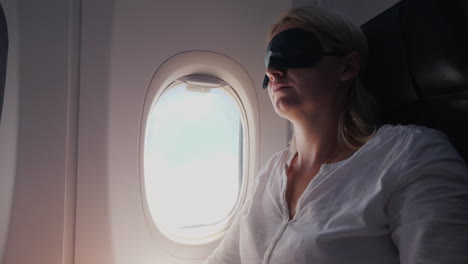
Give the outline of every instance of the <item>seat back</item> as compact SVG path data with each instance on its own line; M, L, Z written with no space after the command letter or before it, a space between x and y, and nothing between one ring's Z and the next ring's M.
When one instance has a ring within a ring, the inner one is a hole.
M367 73L363 78L363 82L375 97L380 108L380 115L383 122L393 124L415 124L434 128L444 132L464 159L468 162L468 0L403 0L364 24L362 28L368 39L370 55Z

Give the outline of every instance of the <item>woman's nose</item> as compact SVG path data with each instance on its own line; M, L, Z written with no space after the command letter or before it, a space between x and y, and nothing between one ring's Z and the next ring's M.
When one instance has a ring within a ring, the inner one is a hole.
M279 79L280 79L285 76L286 72L286 69L281 69L269 67L266 71L267 78L268 76L269 81L274 82Z

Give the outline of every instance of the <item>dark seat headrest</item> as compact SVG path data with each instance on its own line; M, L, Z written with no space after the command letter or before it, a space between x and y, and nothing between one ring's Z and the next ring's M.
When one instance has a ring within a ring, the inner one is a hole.
M380 107L381 116L384 123L417 124L439 129L447 135L466 161L468 156L468 94L468 1L464 0L403 0L361 26L368 39L370 53L368 71L363 80L365 85L375 96Z

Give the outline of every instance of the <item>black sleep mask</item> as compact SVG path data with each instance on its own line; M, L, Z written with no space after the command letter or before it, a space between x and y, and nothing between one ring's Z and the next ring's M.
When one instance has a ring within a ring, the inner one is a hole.
M326 55L339 56L342 54L325 52L322 47L319 38L311 31L300 28L293 28L281 32L274 37L272 39L267 47L265 59L265 64L267 68L275 68L280 69L312 67L319 63L322 57ZM269 80L268 76L266 74L263 84L263 88L267 88Z

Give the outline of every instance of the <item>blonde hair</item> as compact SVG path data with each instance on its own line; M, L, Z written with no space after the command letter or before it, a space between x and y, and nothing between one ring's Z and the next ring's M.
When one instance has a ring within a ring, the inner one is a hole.
M345 146L356 151L363 144L373 137L378 128L378 120L375 113L375 102L373 97L363 85L361 81L361 78L365 72L367 66L368 50L366 37L360 28L356 26L346 19L328 11L315 7L310 7L297 7L288 9L271 28L269 36L272 36L280 25L288 21L292 21L297 22L316 31L320 39L324 42L335 52L345 54L355 51L359 53L361 58L359 75L352 82L345 103L345 109L340 118L338 126L338 136ZM295 153L297 150L294 134L289 144L291 153Z

